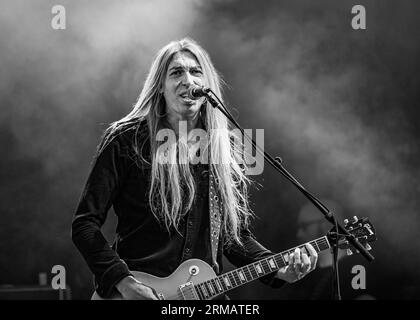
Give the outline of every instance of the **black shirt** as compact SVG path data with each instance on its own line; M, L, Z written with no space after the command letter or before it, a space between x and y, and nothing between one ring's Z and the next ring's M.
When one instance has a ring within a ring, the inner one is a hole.
M73 219L72 230L73 241L85 259L95 278L96 292L105 299L111 295L115 285L122 279L130 274L129 270L146 272L161 277L169 276L183 261L193 258L202 259L220 273L222 269L222 254L224 253L230 262L239 267L273 254L254 239L248 229L243 231L242 239L245 247L234 245L227 247L224 243L223 232L220 237L217 261L220 267L219 271L212 265L209 229L209 190L208 165L200 164L191 166L197 191L192 208L181 219L178 232L174 229L168 232L165 226L152 213L148 199L150 183L151 165L146 161L140 161L135 155L132 147L134 136L138 138L145 159L150 161L150 143L147 126L143 123L138 130L131 128L119 132L95 159ZM112 205L118 220L116 240L111 248L100 230ZM276 278L273 273L260 280L274 287L280 287L284 282Z

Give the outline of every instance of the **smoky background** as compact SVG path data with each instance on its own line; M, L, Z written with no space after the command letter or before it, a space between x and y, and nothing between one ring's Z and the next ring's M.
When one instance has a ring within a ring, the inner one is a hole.
M282 157L285 165L301 182L322 199L334 201L346 217L368 216L377 229L378 241L373 246L374 263L367 265L367 285L378 298L403 299L420 298L419 219L419 94L420 4L414 1L292 1L206 1L192 0L170 1L60 1L66 10L66 30L54 30L51 25L53 1L16 1L2 0L0 14L0 144L2 148L0 166L0 284L37 284L39 272L50 272L53 265L64 265L74 299L85 299L91 296L92 280L88 268L70 240L71 221L101 135L107 124L120 118L129 112L139 93L155 52L169 41L189 36L198 41L207 51L228 85L224 91L226 101L244 128L264 129L266 151ZM260 186L253 190L251 199L257 218L253 224L254 233L261 243L276 252L297 245L297 212L309 202L267 164L262 175L255 177ZM249 299L278 299L278 292L257 282L234 291L231 297ZM351 29L351 7L356 4L364 5L367 13L367 30ZM104 231L112 242L115 219L111 210Z

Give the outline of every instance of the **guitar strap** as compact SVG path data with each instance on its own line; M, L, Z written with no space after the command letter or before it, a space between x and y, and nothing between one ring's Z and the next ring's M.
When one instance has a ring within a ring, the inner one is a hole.
M221 225L222 216L223 208L221 198L217 188L218 184L217 177L215 173L212 165L210 165L209 182L209 203L210 225L210 239L212 255L212 262L216 269L216 273L220 272L219 271L219 266L217 262L217 255Z

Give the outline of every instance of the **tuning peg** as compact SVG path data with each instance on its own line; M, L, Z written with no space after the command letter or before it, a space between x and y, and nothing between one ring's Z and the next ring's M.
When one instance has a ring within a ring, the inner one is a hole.
M354 252L350 249L347 249L346 251L348 256L352 255L353 253Z
M357 216L353 216L354 223L355 222L359 221L358 220L358 217Z
M368 251L372 249L372 248L367 242L365 245L366 250L368 250Z
M350 220L346 219L345 218L344 223L346 227L347 225L349 222L349 221Z

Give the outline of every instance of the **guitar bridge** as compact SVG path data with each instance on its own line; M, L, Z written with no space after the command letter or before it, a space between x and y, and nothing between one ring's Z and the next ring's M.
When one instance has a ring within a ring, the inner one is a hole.
M199 300L199 298L195 290L194 286L192 282L188 282L184 284L182 284L179 288L181 293L184 300Z

